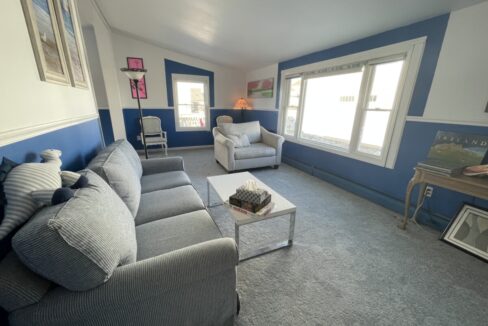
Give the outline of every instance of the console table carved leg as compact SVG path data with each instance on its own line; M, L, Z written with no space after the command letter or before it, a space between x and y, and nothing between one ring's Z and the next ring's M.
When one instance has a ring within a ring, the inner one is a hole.
M405 198L405 204L403 220L399 226L400 229L405 230L408 223L409 217L409 211L411 199L411 193L415 186L418 182L418 174L417 171L409 182L407 186Z

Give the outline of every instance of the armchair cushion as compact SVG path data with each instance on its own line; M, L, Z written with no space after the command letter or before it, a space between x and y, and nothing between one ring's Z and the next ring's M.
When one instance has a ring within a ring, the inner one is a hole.
M264 157L271 157L276 155L276 149L263 143L254 143L250 145L252 146L247 147L235 148L235 160L250 159Z
M12 239L12 246L21 261L34 272L72 291L82 291L91 289L107 281L117 266L134 262L136 258L137 247L135 233L134 221L128 209L117 195L101 178L91 171L84 171L89 181L88 186L77 190L73 198L64 203L42 209L21 228Z
M234 143L234 147L238 148L239 147L246 147L250 146L250 142L248 137L246 134L243 134L239 135L227 135L228 138Z
M224 135L228 136L229 135L238 135L245 134L248 136L250 143L256 143L261 141L261 132L260 125L259 121L251 121L253 122L241 123L223 123L220 127Z

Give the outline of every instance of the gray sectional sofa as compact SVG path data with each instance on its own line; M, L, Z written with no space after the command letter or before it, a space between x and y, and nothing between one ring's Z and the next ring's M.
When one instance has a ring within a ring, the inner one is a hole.
M41 209L16 233L12 240L13 250L0 263L0 303L9 313L10 325L232 325L237 310L236 280L237 249L233 239L223 238L184 170L183 159L176 157L141 161L129 142L121 140L107 147L92 160L87 170L81 171L89 180L88 187L81 189L66 203Z

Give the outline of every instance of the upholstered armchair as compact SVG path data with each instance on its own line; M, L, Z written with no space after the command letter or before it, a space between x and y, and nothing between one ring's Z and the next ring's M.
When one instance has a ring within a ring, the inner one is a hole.
M277 169L281 162L282 146L284 139L282 136L272 133L261 127L258 121L243 123L224 123L213 129L214 143L214 153L216 161L222 165L228 171L243 170L253 168L271 166Z

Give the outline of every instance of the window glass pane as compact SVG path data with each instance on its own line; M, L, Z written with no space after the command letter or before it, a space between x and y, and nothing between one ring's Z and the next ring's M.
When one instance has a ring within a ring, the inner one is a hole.
M390 111L367 111L364 118L363 126L358 147L358 151L369 154L377 156L381 156L386 132L388 125L390 115Z
M368 104L368 108L373 109L377 108L391 110L394 104L397 89L403 65L403 60L392 62L374 65L374 77L370 95Z
M360 89L363 72L359 71L337 75L313 78L307 80L306 92L304 100L304 108L301 137L310 140L330 145L347 149L350 142Z
M178 119L180 127L201 128L206 127L206 117L205 94L205 90L204 83L194 82L187 82L177 81L177 91Z
M295 107L288 107L286 111L285 124L285 129L284 131L286 135L294 135L296 124L297 112L299 110Z
M301 90L301 78L293 78L289 80L288 108L286 108L284 133L287 135L294 136L295 134L297 114L299 104L300 100Z

